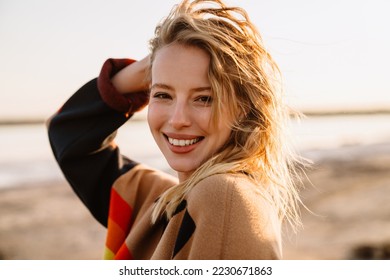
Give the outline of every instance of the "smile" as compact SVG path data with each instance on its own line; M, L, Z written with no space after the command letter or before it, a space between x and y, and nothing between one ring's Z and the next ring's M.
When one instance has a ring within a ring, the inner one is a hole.
M171 145L176 146L183 147L192 145L202 140L202 137L200 137L192 139L185 139L187 140L181 139L176 139L168 137L168 140Z

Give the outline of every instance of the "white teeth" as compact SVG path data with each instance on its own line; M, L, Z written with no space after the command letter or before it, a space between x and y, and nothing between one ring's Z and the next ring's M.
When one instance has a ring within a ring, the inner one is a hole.
M192 145L200 141L200 138L191 139L191 140L176 139L170 138L168 136L168 139L169 143L175 146L180 146L182 147Z

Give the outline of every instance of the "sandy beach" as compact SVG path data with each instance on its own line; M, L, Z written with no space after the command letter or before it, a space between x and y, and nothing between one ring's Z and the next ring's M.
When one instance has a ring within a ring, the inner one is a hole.
M337 149L322 152L322 158L316 161L312 169L307 172L308 178L305 182L305 188L301 193L303 201L312 213L302 208L303 229L295 236L291 238L285 238L285 259L317 259L321 260L362 259L390 259L390 143L373 145L359 146L348 146Z
M369 145L354 145L320 151L306 151L305 155L314 160L314 164L307 174L305 189L301 192L303 201L311 212L302 208L303 229L295 235L286 232L284 238L284 259L317 259L321 260L334 259L390 259L390 143ZM0 190L0 259L101 259L103 250L105 234L105 229L94 220L72 191L65 180L52 180L43 182L33 182L28 186L22 186Z

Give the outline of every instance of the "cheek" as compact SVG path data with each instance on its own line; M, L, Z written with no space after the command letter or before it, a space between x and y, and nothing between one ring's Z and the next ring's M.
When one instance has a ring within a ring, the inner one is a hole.
M226 124L226 120L222 119L217 123L217 127L214 134L216 138L216 143L218 147L220 147L224 145L229 140L232 130L231 126L227 123Z
M156 130L161 126L162 120L163 120L162 115L157 105L156 107L155 104L149 104L148 108L147 119L149 126L152 132Z
M215 131L211 117L211 109L209 108L208 108L201 110L197 109L193 110L192 117L192 118L199 128L205 132L209 133L207 134L213 133L213 131Z

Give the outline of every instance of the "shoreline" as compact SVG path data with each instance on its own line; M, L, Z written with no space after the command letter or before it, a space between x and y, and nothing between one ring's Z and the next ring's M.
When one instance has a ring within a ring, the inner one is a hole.
M46 158L40 161L32 160L26 160L22 162L17 161L8 163L0 162L0 177L3 181L0 181L0 191L2 190L27 187L28 188L47 184L47 182L62 182L64 178L54 158ZM316 164L328 164L334 161L339 164L343 162L354 161L359 161L359 158L385 155L390 153L390 141L385 141L369 144L357 144L345 145L337 147L319 148L314 148L298 151L298 154L304 158ZM141 157L137 155L136 160L150 166L172 174L176 174L169 167L162 156L153 154L145 157ZM7 174L6 178L1 176Z

